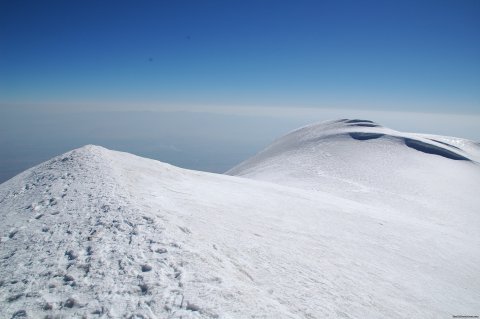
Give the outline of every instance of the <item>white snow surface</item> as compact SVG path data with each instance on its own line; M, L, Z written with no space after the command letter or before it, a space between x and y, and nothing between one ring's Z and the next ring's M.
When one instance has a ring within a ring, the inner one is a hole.
M226 174L251 178L304 189L322 191L367 203L374 201L405 211L405 208L418 209L418 204L427 209L432 209L436 215L441 211L448 215L441 219L451 221L455 218L451 211L463 210L478 215L480 186L480 144L466 139L425 134L405 133L386 128L371 121L359 120L339 120L312 124L293 131L277 140L258 154L230 170ZM407 146L405 140L413 140L448 154L453 153L468 160L456 160L435 154L426 153ZM353 139L350 134L371 134L374 138L366 140ZM366 127L362 125L371 125L375 127ZM458 216L463 220L464 216Z
M322 123L300 129L280 139L263 152L229 172L246 178L186 170L156 161L91 145L66 153L31 169L0 185L0 318L396 318L450 318L454 315L480 315L480 309L480 176L478 144L463 139L396 132L382 127L353 127L344 121ZM435 143L471 160L454 160L407 147L401 138L419 139L428 144L431 138L453 146ZM357 140L346 134L352 132L382 132L387 135L377 139Z

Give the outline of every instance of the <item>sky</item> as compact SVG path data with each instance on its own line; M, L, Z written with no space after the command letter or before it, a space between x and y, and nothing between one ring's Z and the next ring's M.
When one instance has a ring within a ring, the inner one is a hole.
M295 127L322 120L350 117L365 117L395 129L457 136L480 140L480 0L326 1L248 1L173 0L165 1L12 1L0 0L0 134L0 155L8 164L2 164L8 176L59 152L93 142L154 157L187 167L219 171L253 153L273 139ZM223 152L224 161L214 163L206 149L225 149L226 140L220 136L230 137L231 149L243 149L234 158ZM173 156L168 153L136 147L158 141L158 149L165 149L166 135L171 138L170 146L187 150L185 154ZM174 121L168 132L155 130L151 118ZM101 120L117 119L124 126L98 130ZM128 132L143 140L134 142L121 131L125 126ZM185 156L193 157L194 151L199 152L196 164L185 161ZM202 135L203 124L198 121L207 121L213 129ZM94 135L79 126L85 128L95 122ZM182 116L196 118L187 127ZM203 136L203 147L198 151L199 136ZM69 124L53 123L53 119Z
M144 105L163 107L246 106L329 107L409 110L478 113L480 108L480 4L478 0L368 1L225 1L3 1L0 7L0 96L3 103L56 103L64 105L94 104L104 107L140 108Z

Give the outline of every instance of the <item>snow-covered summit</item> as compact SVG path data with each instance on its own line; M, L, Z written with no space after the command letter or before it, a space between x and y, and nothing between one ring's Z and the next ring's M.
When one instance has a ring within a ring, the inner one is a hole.
M451 209L452 205L458 208L458 203L467 202L480 190L480 146L476 143L465 139L433 135L400 132L382 126L372 121L355 119L344 119L313 124L293 131L277 140L261 152L228 171L227 174L272 182L312 190L320 190L352 198L363 199L370 202L373 195L390 202L390 198L409 200L413 197L424 198L427 203L434 203L435 209Z
M254 170L254 166L258 165L262 162L277 156L290 156L299 153L306 157L310 156L320 164L328 156L325 148L330 144L336 144L340 151L334 155L355 157L371 151L367 145L373 145L378 149L383 147L385 152L391 151L391 148L407 147L412 150L402 150L408 154L420 155L409 151L414 150L426 154L434 155L453 160L476 161L480 158L480 144L465 139L434 135L400 132L382 126L370 120L347 119L329 121L312 124L295 130L280 138L258 154L228 171L227 174L240 175L245 174L249 169ZM341 152L343 144L356 149L357 144L360 148L365 148L363 152L355 149L349 152ZM360 141L371 141L364 144Z
M398 138L385 137L367 140L358 140L342 134L360 130L365 133L382 131L392 136L397 133L369 122L349 123L328 122L298 130L274 144L263 161L251 166L250 172L262 172L286 185L239 177L186 170L156 161L91 145L66 153L33 168L0 185L0 318L7 318L316 318L433 318L476 313L480 296L480 269L479 200L477 194L479 177L473 145L464 140L434 137L461 150L454 151L468 160L457 160L422 152L402 144ZM360 168L369 159L377 174L364 181ZM329 168L309 181L305 169L314 167ZM332 175L337 185L349 185L340 191L322 186ZM353 165L346 176L336 175L334 155L341 169ZM322 150L317 144L328 148L330 156L316 150ZM407 135L422 141L433 137ZM290 174L293 163L298 167L298 174ZM324 138L314 142L321 130ZM397 164L401 174L392 170ZM355 127L349 124L368 124Z

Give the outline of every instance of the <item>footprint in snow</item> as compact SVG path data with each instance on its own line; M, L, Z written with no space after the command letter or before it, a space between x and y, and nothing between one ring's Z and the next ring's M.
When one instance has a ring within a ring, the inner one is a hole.
M149 264L145 264L141 266L141 271L144 272L148 272L152 270L152 266L148 265Z

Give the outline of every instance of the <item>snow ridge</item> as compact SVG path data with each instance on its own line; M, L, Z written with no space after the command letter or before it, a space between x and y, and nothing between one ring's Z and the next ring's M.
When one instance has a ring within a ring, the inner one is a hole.
M38 317L53 318L263 318L434 318L476 312L480 296L480 271L479 200L476 193L480 186L477 145L464 139L396 132L370 121L344 120L312 125L295 131L278 140L258 156L231 170L244 177L238 177L185 170L163 163L91 145L69 152L37 166L0 185L0 318ZM457 160L417 150L404 144L406 138L437 146L467 158ZM352 138L349 133L383 134L375 138Z
M168 294L161 312L171 312L174 308L192 310L196 306L183 299L180 279L182 266L165 255L175 256L178 250L177 243L162 236L151 238L147 234L161 234L163 228L158 219L142 213L120 180L119 172L115 170L115 160L107 149L95 146L88 146L62 155L23 174L21 179L13 179L2 187L1 202L3 208L14 198L16 203L22 204L28 201L30 205L13 205L15 216L8 216L2 212L2 225L10 227L8 235L2 238L2 251L1 268L13 271L0 283L2 295L6 301L1 313L15 317L25 313L32 317L39 317L55 313L73 316L84 314L117 318L127 314L151 317L155 308L148 306L153 294ZM152 262L162 261L162 268L152 268ZM24 307L15 307L20 301Z
M431 135L399 132L382 126L372 121L355 119L351 120L344 119L313 124L291 132L277 140L256 155L231 169L225 174L273 182L278 184L323 191L347 197L359 199L365 194L365 201L370 201L373 192L389 197L400 197L410 200L413 194L419 194L442 206L448 199L453 183L463 191L454 192L453 196L461 194L457 201L464 202L473 197L478 183L473 182L474 176L468 176L471 172L478 177L480 154L480 149L476 143L465 139ZM417 174L423 178L413 178Z

